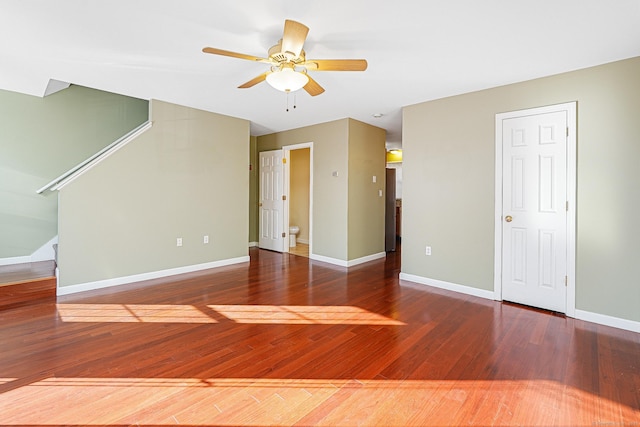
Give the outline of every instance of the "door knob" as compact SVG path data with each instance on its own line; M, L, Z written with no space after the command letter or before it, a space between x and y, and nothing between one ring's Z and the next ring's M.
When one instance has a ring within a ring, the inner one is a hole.
M512 222L513 219L512 216L508 215L505 217L505 221L508 222Z

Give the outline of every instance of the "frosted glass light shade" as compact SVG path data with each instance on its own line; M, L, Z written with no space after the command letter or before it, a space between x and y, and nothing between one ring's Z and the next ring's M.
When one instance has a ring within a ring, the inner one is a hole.
M300 89L306 85L310 78L303 73L294 71L292 68L283 68L282 70L273 72L267 75L266 78L267 82L275 89L285 92L292 92Z

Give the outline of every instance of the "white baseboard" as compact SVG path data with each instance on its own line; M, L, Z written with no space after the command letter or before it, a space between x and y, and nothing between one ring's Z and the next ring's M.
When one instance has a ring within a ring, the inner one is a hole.
M249 242L249 247L257 247L259 243L257 242Z
M400 273L399 279L408 281L438 288L475 296L487 299L494 300L495 298L494 292L475 288L463 285L455 284L434 279L430 279L405 273ZM640 322L610 316L577 309L574 314L576 319L625 330L633 332L640 333Z
M640 322L624 319L577 309L575 311L575 318L577 319L612 327L630 331L640 333Z
M148 280L162 278L182 274L246 262L250 261L249 255L235 258L194 265L169 269L133 275L78 284L65 286L58 286L57 291L58 296L99 289L133 283Z
M55 253L53 249L53 244L58 243L58 236L56 236L43 245L30 255L28 256L11 257L5 258L0 258L0 266L10 265L53 260L55 259Z
M298 242L303 244L307 244L307 245L309 244L309 240L307 239L298 238L297 241Z
M375 254L347 261L324 256L315 254L310 254L311 259L336 265L344 267L349 267L361 264L382 258L386 257L386 252L381 252Z
M357 265L376 260L387 257L386 256L386 252L380 252L378 253L359 258L353 260L347 261L347 266L349 267Z
M414 275L400 272L399 279L447 290L491 300L494 300L494 292L486 290L475 288L469 286L451 283L439 280L426 278L421 276Z

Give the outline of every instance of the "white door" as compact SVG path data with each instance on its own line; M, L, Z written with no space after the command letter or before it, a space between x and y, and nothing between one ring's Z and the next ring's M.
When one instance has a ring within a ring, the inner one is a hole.
M546 113L526 115L502 120L502 165L503 169L502 190L502 299L514 302L564 313L567 309L567 177L567 148L568 120L566 110Z
M259 184L260 188L259 207L259 247L265 249L281 252L284 250L285 235L283 232L283 213L284 209L283 192L283 154L282 150L273 150L275 151L260 152L260 175Z

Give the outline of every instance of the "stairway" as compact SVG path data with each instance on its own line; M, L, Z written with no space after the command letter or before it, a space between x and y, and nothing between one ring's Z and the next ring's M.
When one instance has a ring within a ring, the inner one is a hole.
M52 261L39 262L0 266L0 310L26 305L37 302L39 303L48 301L55 302L56 298L56 290L55 263Z

